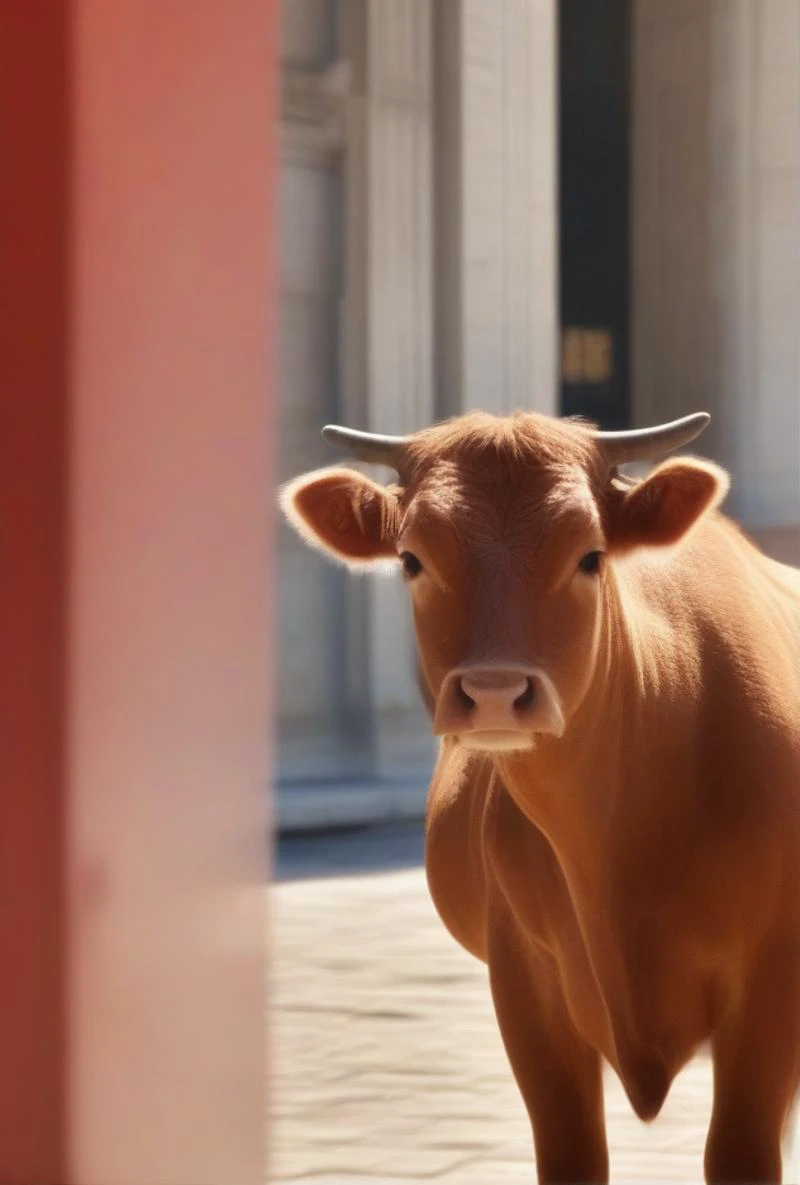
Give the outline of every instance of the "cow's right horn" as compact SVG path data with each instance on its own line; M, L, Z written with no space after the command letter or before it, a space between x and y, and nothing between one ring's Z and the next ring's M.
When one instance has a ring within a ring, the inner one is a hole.
M375 434L351 429L335 425L327 425L322 430L322 436L329 443L361 461L389 466L397 469L401 459L406 441L406 437Z
M633 462L651 460L688 444L697 438L710 422L710 414L699 412L669 423L645 429L615 432L595 431L592 436L602 448L610 467Z

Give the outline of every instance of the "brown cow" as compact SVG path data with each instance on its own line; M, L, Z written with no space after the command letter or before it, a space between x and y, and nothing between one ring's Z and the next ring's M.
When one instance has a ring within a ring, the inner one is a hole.
M428 799L426 869L433 900L450 934L488 966L495 1011L510 1062L531 1119L541 1182L605 1182L609 1178L601 1075L603 1058L615 1069L639 1118L657 1116L675 1075L701 1046L710 1041L716 1087L705 1155L707 1181L778 1182L782 1175L781 1141L800 1075L800 574L763 556L717 508L728 488L727 474L708 462L682 457L662 462L642 481L621 480L615 467L629 460L653 459L692 441L709 420L704 414L638 434L600 434L587 424L520 413L506 418L472 414L403 438L374 437L330 427L325 436L357 457L394 466L399 484L384 488L351 469L320 470L288 484L281 497L286 514L306 539L353 567L401 560L413 602L420 664L441 748Z

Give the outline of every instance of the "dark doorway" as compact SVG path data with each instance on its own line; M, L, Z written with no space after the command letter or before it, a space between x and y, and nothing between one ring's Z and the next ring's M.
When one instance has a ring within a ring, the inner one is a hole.
M559 0L559 116L561 415L585 415L609 430L630 426L629 235L631 0Z

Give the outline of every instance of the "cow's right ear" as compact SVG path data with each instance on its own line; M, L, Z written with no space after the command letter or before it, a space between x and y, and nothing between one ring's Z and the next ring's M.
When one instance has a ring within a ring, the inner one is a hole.
M323 469L302 476L285 484L280 493L280 505L288 521L307 542L352 567L365 567L396 558L395 540L397 535L398 503L393 493L354 470L344 469Z
M641 481L631 486L612 485L608 506L607 526L610 548L618 554L640 546L669 546L675 544L691 530L707 512L718 506L728 492L730 481L728 474L718 466L710 462L690 457L679 457L666 460Z

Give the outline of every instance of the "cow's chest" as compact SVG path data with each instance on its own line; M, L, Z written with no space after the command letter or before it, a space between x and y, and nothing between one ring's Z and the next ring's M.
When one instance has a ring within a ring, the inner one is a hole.
M551 951L566 1005L576 1029L614 1065L631 1093L637 1084L629 1080L640 1074L649 1077L652 1064L663 1066L666 1077L665 1089L699 1044L709 1036L711 1027L713 970L704 959L695 934L669 910L616 913L601 901L575 903L569 900L546 908L544 940Z
M495 827L493 869L496 885L512 906L513 914L532 948L541 956L536 962L542 975L551 976L579 1033L616 1068L637 1109L647 1113L652 1092L663 1097L670 1081L710 1031L712 967L690 918L684 916L683 903L661 893L656 901L636 893L608 895L575 892L544 835L517 814L512 825Z

